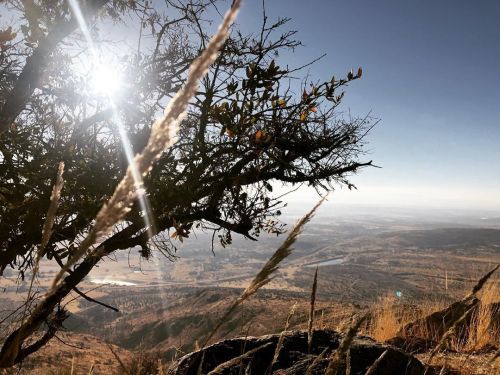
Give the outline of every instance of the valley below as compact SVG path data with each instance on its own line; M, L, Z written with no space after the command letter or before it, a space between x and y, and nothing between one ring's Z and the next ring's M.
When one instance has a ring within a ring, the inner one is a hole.
M255 336L282 332L291 307L297 304L290 322L290 329L307 329L311 285L317 267L318 277L315 328L345 330L355 314L368 310L385 298L390 298L402 305L416 305L433 301L444 306L462 298L482 276L500 262L500 220L471 217L449 220L444 217L420 218L375 213L363 216L317 217L308 225L296 244L292 253L283 263L272 281L227 318L209 343L236 336ZM201 345L239 295L286 236L262 236L257 242L235 237L232 244L224 248L215 242L212 253L211 234L197 233L183 243L174 243L178 248L175 261L155 255L149 260L141 259L137 249L119 253L101 263L80 287L80 291L114 309L86 300L74 292L63 307L71 313L57 338L22 365L26 373L46 373L62 366L86 373L94 365L94 373L120 372L116 357L129 361L144 353L167 362L193 350ZM17 308L28 285L18 280L12 272L1 284L0 307L3 318ZM42 264L37 286L39 294L45 290L58 267L47 261ZM491 282L499 285L498 273ZM293 224L294 218L289 217L287 221Z

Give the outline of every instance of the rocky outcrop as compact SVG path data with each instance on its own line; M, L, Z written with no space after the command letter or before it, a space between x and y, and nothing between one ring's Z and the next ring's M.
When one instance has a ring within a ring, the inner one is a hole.
M195 375L199 373L208 374L223 363L227 363L219 373L224 375L249 374L260 375L264 374L283 375L293 375L304 374L318 356L324 351L322 358L316 361L312 374L323 374L328 364L328 358L338 347L343 337L338 333L330 330L314 330L311 352L308 354L307 333L300 331L289 332L285 335L282 347L274 365L270 368L280 335L270 335L259 337L246 337L225 340L189 354L179 359L169 370L168 375ZM424 374L425 368L416 358L400 350L387 345L379 344L366 337L356 337L350 349L350 375L365 374L367 370L383 352L388 351L374 373L381 375L397 374L418 375Z

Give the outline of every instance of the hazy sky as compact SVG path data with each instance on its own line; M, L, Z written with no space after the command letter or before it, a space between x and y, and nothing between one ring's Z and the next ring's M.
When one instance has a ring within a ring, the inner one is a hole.
M420 0L409 1L393 0L321 0L267 0L266 5L269 18L291 17L290 28L298 30L298 38L306 45L285 59L291 65L298 65L322 54L328 55L309 69L311 77L329 79L334 73L338 76L352 68L363 67L365 76L348 87L344 109L361 116L370 111L382 121L369 137L371 154L367 157L384 168L365 170L353 179L360 191L337 194L333 201L346 203L433 206L465 208L471 207L500 209L500 1ZM245 29L255 28L262 19L261 1L246 0L238 22Z

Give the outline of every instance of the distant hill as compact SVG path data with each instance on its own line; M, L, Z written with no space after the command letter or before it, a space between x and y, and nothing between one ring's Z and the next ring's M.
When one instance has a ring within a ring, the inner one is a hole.
M391 232L379 234L378 237L386 241L395 242L402 247L433 248L455 248L459 247L464 248L487 246L496 247L500 252L500 230L496 229L482 228L438 228L440 229L420 230L414 230Z

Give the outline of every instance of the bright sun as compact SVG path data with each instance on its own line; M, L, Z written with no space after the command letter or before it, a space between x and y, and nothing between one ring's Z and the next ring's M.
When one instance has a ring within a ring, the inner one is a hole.
M122 85L122 78L118 70L114 69L107 65L99 64L92 73L91 78L90 87L93 92L98 95L104 95L110 97L116 96Z

